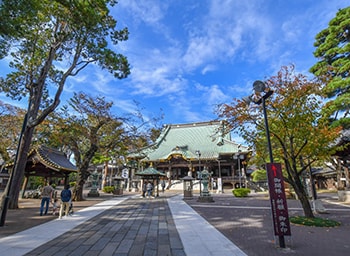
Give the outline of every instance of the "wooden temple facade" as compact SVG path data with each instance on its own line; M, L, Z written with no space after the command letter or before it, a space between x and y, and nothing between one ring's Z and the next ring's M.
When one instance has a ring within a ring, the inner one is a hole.
M241 145L231 140L231 134L223 134L224 126L224 122L218 121L213 121L209 122L165 125L160 135L154 144L137 152L128 155L129 166L131 166L131 174L132 180L138 179L134 173L150 166L165 174L168 182L168 188L170 188L175 184L180 183L181 177L190 176L197 180L200 178L200 173L205 167L211 175L212 187L213 189L217 183L227 187L231 187L244 186L246 175L246 163L250 153L247 147Z
M39 145L41 146L34 147L28 154L27 162L25 167L24 180L22 188L22 198L24 195L28 184L29 176L36 176L43 177L47 180L50 180L52 178L60 178L64 180L64 184L68 184L68 179L70 174L78 171L77 167L70 162L66 155L62 152L56 149L48 147L44 145ZM4 189L9 179L9 170L11 170L13 166L10 164L3 169L6 173L7 178L2 186Z

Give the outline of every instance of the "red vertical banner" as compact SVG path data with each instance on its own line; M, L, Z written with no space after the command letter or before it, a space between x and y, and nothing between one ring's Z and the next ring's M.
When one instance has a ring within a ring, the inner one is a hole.
M283 177L282 172L282 168L280 163L267 163L266 166L267 175L268 179L269 191L270 198L272 211L274 227L274 232L276 236L282 236L286 235L291 236L289 217L288 212L287 202L285 194Z

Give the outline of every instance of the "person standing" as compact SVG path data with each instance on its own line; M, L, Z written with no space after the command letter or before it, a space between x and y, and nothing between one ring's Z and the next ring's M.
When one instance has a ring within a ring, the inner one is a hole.
M42 216L44 211L45 216L48 213L49 205L52 200L53 192L54 194L54 189L52 186L53 182L49 181L51 182L44 187L43 186L41 197L42 195L40 211L40 216ZM46 206L45 209L45 213L44 210L44 206Z
M64 211L65 213L66 218L68 216L71 199L72 195L70 189L69 190L70 186L68 185L66 185L64 189L61 192L61 205L59 213L59 217L61 220L63 213Z
M147 184L145 180L144 179L142 186L142 196L144 199L147 189Z
M166 184L164 179L161 180L162 191L164 194Z

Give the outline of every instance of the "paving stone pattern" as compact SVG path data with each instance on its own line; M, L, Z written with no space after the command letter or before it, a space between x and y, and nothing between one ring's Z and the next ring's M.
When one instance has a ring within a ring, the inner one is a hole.
M33 250L25 255L47 255L54 256L72 255L77 256L82 255L87 256L94 255L141 256L181 256L185 255L184 249L167 203L166 198L151 199L143 198L131 198L107 210L59 237Z

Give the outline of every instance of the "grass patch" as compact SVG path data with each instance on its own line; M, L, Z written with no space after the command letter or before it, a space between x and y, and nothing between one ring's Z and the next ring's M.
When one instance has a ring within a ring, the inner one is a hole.
M321 190L317 190L318 195L319 194L328 193L337 193L338 190L336 189L319 189Z
M291 217L290 220L291 223L296 224L307 226L324 227L333 227L340 226L340 222L335 221L333 220L325 219L317 217L313 218L309 218L302 216L294 216L296 217Z

